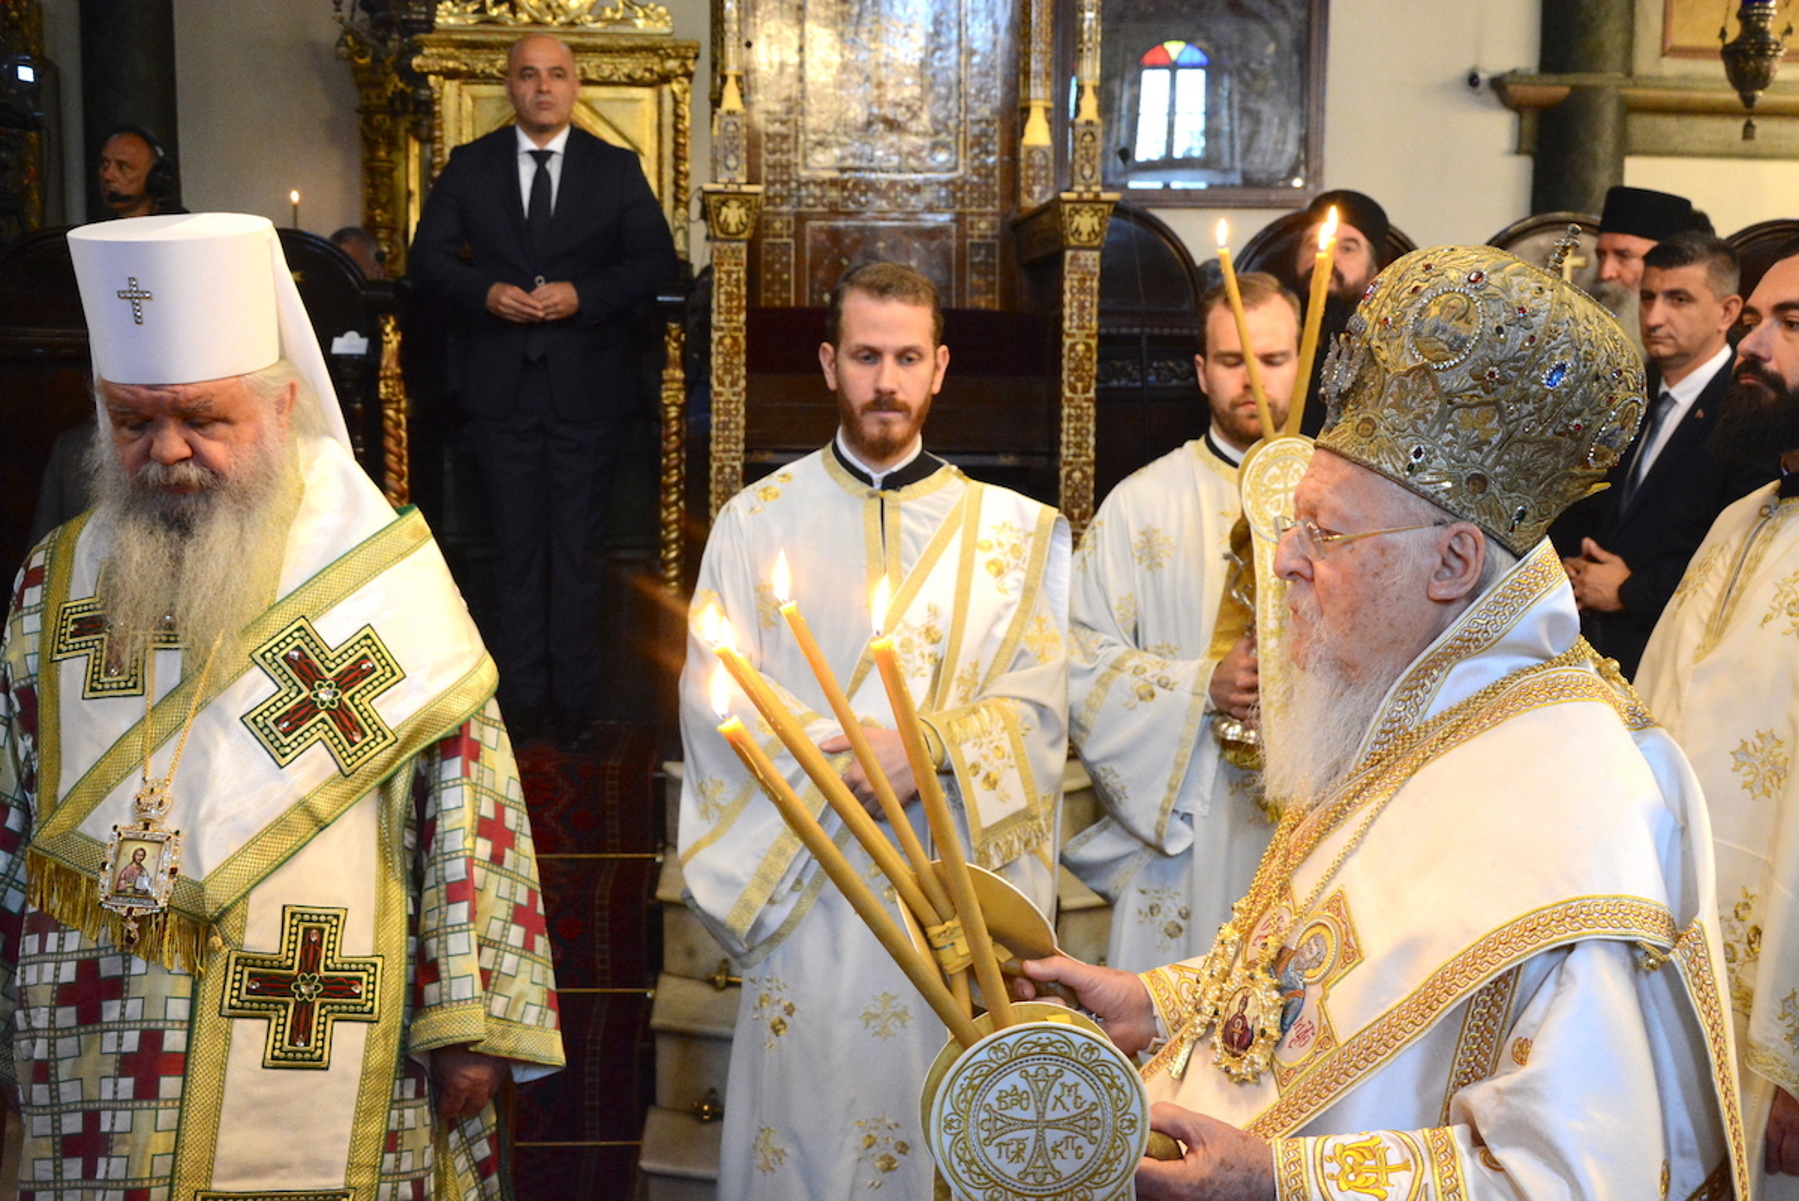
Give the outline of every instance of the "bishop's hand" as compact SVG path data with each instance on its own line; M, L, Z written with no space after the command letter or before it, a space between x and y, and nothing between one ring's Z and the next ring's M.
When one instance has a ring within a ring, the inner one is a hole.
M1269 1201L1276 1197L1272 1148L1267 1143L1221 1121L1166 1103L1153 1104L1150 1113L1150 1129L1175 1137L1187 1147L1183 1158L1175 1161L1142 1160L1135 1178L1138 1201Z
M489 1102L509 1072L505 1060L474 1051L464 1044L437 1048L430 1053L431 1073L437 1096L436 1111L449 1123L476 1116Z
M1024 961L1021 966L1025 977L1014 986L1024 1000L1034 999L1038 993L1032 982L1056 982L1072 990L1081 1005L1102 1023L1113 1042L1128 1055L1133 1055L1150 1045L1158 1034L1156 1017L1147 988L1137 976L1129 972L1087 964L1066 956L1055 956L1042 959Z
M1766 1130L1765 1149L1765 1171L1770 1175L1799 1175L1799 1102L1783 1088L1776 1085Z

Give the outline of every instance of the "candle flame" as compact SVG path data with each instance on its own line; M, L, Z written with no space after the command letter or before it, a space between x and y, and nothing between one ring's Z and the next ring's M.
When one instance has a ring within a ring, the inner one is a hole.
M874 635L879 638L883 633L884 622L890 602L890 590L887 578L883 575L873 592L870 604Z
M1221 248L1228 247L1228 224L1226 219L1220 218L1215 228L1216 243Z
M716 606L709 606L701 615L699 622L699 632L701 639L716 648L735 649L734 634L729 622Z
M771 585L778 602L785 604L792 599L791 584L791 575L784 549L779 553L771 575Z
M715 663L708 689L708 695L712 708L721 721L730 716L728 676L722 663Z
M297 205L300 201L300 194L298 190L292 190L290 193L290 203Z
M1326 220L1320 226L1318 238L1318 247L1321 252L1327 248L1329 242L1335 238L1339 223L1339 217L1337 207L1333 205L1329 208Z

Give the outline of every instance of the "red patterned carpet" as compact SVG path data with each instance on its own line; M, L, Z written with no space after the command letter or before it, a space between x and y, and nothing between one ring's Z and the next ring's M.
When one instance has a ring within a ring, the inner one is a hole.
M634 1177L643 1120L654 1087L649 993L661 952L653 905L662 809L655 795L656 747L652 732L645 727L601 724L592 752L570 755L545 744L526 747L518 755L532 823L555 954L568 1068L517 1090L514 1175L519 1201L625 1201L635 1195Z

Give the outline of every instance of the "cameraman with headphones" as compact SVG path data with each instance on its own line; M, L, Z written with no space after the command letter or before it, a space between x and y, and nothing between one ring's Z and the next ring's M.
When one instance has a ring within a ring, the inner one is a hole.
M120 126L110 134L103 146L98 165L99 186L104 204L114 218L184 213L188 211L174 202L176 190L176 174L173 160L148 130L136 125Z

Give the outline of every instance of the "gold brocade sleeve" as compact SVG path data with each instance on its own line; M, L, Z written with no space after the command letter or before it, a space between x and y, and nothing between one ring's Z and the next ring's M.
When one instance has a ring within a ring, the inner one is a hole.
M409 1048L415 1052L466 1042L486 1054L552 1067L564 1062L546 917L528 817L512 749L495 703L490 700L480 712L421 758L415 785L420 837L416 856L422 878L418 903L417 1004L409 1032Z

